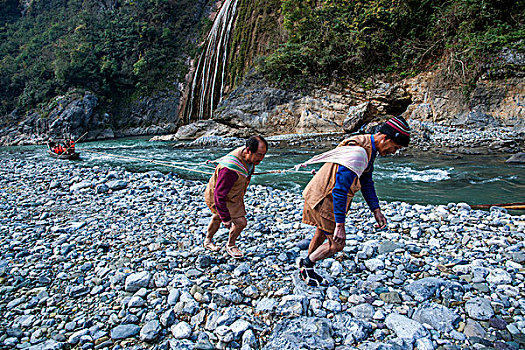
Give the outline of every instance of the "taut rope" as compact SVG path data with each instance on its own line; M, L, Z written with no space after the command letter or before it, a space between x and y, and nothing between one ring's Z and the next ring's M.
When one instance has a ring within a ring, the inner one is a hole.
M182 170L196 172L211 175L214 173L212 172L208 172L200 170L187 168L177 165L179 164L183 165L200 166L206 166L206 163L199 163L191 164L193 163L175 162L168 162L148 159L135 157L111 154L90 150L83 150L85 151L106 156L117 158L133 160L146 162L154 164L166 166L176 168Z
M204 162L197 163L177 162L171 162L155 160L147 159L143 158L120 155L111 154L107 153L84 149L83 151L89 152L102 155L109 157L124 159L147 162L150 163L174 168L191 172L195 172L209 175L213 175L213 172L205 171L184 167L185 166L197 166L206 167L210 169L215 169L215 166L211 166L207 164L213 163L217 162L213 160L209 160ZM293 173L314 174L314 171L299 171L294 168L278 170L271 170L263 172L259 172L252 174L255 175L271 174L288 173Z

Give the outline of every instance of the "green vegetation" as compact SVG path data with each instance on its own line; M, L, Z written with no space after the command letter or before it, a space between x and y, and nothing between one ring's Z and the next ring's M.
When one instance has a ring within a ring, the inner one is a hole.
M189 39L194 33L198 33L202 7L207 1L177 0L126 0L110 1L88 0L33 0L26 10L22 11L17 0L0 0L0 91L0 117L17 108L24 111L46 103L55 96L76 88L91 90L100 97L103 103L115 102L167 87L172 83L183 79L186 70L184 53L196 51Z
M504 47L523 54L525 50L525 0L452 0L442 1L420 0L239 0L236 27L233 33L228 65L227 88L233 88L259 56L267 55L261 65L261 71L269 78L287 85L321 84L349 79L360 80L379 74L396 78L410 76L439 64L447 75L443 81L470 87L489 64L495 74L505 74L505 61L496 59ZM212 23L202 16L202 8L211 0L36 0L23 2L18 0L0 0L0 116L5 116L17 107L21 113L46 104L54 97L75 90L92 90L103 103L113 106L161 89L170 88L174 82L182 81L187 68L184 62L188 54L193 56L199 51L191 39L205 36ZM31 4L24 9L20 3Z
M525 49L525 1L497 0L452 0L446 1L416 0L281 0L285 27L290 39L265 60L261 70L270 78L284 84L299 85L328 83L334 80L354 79L361 80L376 74L383 74L394 78L413 75L436 64L444 65L442 72L447 72L444 81L466 85L475 81L486 64L494 60L504 47L523 53Z
M232 87L239 84L245 74L258 56L263 56L275 51L282 42L282 29L279 24L281 13L281 0L239 0L237 7L235 29L230 47L227 68L229 75L228 74L226 85Z

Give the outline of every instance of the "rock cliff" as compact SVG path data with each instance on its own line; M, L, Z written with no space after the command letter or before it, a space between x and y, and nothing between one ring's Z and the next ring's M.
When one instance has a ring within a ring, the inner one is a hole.
M356 84L318 88L306 93L287 91L273 87L261 77L255 74L249 77L220 104L212 121L181 128L174 139L186 139L194 137L213 135L224 136L240 136L256 133L268 135L302 133L353 132L366 125L368 129L391 115L401 115L410 120L429 122L452 127L482 130L493 127L509 127L519 131L525 131L525 81L519 76L504 80L498 80L483 78L479 80L469 99L465 98L461 91L453 88L439 88L436 84L436 72L427 72L413 78L394 83L376 81L367 90Z
M390 82L385 78L375 78L359 84L349 81L330 85L311 87L305 91L287 90L274 86L257 73L245 74L249 67L255 65L256 53L264 55L285 39L280 23L278 3L274 1L251 3L239 0L238 18L232 33L232 47L227 61L230 66L225 72L224 97L212 115L192 124L180 116L191 80L191 73L185 83L175 83L169 88L113 104L103 101L94 92L78 90L54 98L46 106L23 115L14 110L0 125L0 144L13 145L43 143L49 138L67 135L75 138L87 132L86 140L142 135L171 135L164 139L185 140L206 136L242 137L255 133L273 135L303 133L355 132L361 128L369 129L389 116L402 114L407 119L439 125L480 130L497 127L513 128L520 136L525 127L525 83L521 67L525 66L525 57L509 50L503 50L499 58L499 65L518 67L510 72L500 72L487 65L486 73L477 79L468 92L442 79L442 67L406 79ZM212 20L221 7L219 1L206 16ZM523 141L514 140L513 152L520 149ZM252 32L249 44L242 39ZM196 61L188 60L190 67Z

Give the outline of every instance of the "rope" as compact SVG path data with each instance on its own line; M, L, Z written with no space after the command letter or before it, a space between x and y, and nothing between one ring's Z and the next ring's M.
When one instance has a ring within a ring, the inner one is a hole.
M295 167L292 168L279 170L270 170L263 172L257 172L252 175L256 175L273 174L280 173L294 173L311 174L315 174L316 171L315 170L309 171L301 171L295 170ZM214 160L209 160L205 163L218 163L218 161Z
M155 164L172 167L178 169L192 172L196 172L211 175L214 173L200 170L187 168L180 166L175 164L181 164L186 165L190 163L183 163L169 162L154 160L146 159L142 158L111 154L90 150L83 150L85 151L93 153L107 156L117 158L133 160L142 161L150 163ZM193 166L204 165L206 164L197 163L195 164L190 164Z
M187 168L179 165L192 166L203 166L212 169L216 168L214 167L207 165L210 163L217 163L216 161L210 160L204 162L198 163L176 162L168 162L135 157L120 155L111 154L107 153L90 150L85 149L84 151L102 155L110 157L140 161L176 168L182 170L210 175L213 175L213 172L209 172L195 169ZM252 174L254 175L275 174L290 173L315 174L315 170L309 171L299 171L294 168L278 170L271 170L263 172L259 172Z
M291 169L277 170L271 170L263 172L254 173L254 175L274 174L285 173L299 173L306 174L315 175L316 171L315 170L309 171L300 171L293 169L295 168L289 168Z

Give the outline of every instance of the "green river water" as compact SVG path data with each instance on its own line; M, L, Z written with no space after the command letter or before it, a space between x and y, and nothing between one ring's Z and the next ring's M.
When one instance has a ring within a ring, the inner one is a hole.
M425 154L418 157L379 157L375 162L374 179L379 200L392 201L402 201L414 204L446 204L452 202L465 202L471 204L485 204L519 202L525 202L525 165L508 164L504 162L510 155L473 156L447 157L430 154ZM183 178L203 181L207 181L209 175L182 170L138 160L117 158L109 155L115 155L168 162L182 162L194 164L218 158L227 153L229 149L208 148L198 149L186 149L174 148L172 142L149 142L147 138L130 138L124 139L80 143L76 146L82 158L74 163L80 166L100 166L123 167L130 171L142 172L156 170L166 173L172 171ZM305 148L270 149L266 157L257 170L261 172L276 169L286 169L304 161L323 150ZM301 173L254 175L252 184L260 184L300 192L308 182L312 175ZM20 152L29 153L48 158L50 162L59 161L47 156L45 146L26 146L20 147L1 148L10 152ZM204 171L212 171L209 168L203 166L196 168ZM108 155L95 154L89 151L103 152ZM319 168L319 164L306 169ZM514 211L519 215L525 211Z

